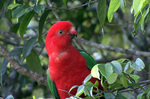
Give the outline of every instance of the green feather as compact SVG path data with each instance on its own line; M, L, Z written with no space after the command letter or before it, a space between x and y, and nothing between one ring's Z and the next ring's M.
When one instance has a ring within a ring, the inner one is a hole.
M85 59L87 63L89 69L91 70L93 66L97 64L93 58L88 54L85 52L81 50L79 50L80 54L83 56L84 56Z
M60 99L57 91L55 85L55 83L50 79L49 70L47 70L47 79L49 88L52 94L55 98L56 99Z

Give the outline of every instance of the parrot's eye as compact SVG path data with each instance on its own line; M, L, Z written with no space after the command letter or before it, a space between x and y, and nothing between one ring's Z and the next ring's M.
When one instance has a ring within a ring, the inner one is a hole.
M62 34L63 32L64 31L60 30L59 29L58 34Z

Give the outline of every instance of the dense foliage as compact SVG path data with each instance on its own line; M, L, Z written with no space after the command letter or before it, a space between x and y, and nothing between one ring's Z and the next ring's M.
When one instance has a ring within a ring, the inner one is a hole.
M150 98L150 93L148 84L150 83L149 76L150 52L150 33L149 6L150 0L80 0L0 0L0 66L1 70L0 75L1 82L0 93L0 97L7 98L9 99L13 97L16 99L43 98L47 98L52 97L47 86L46 79L46 72L48 65L48 57L45 48L45 39L47 32L51 26L56 22L62 20L71 21L69 22L73 23L78 33L78 38L74 39L73 43L76 47L85 51L91 55L95 60L98 64L93 67L90 75L83 81L83 85L79 86L73 86L70 91L75 88L78 87L77 93L75 97L79 97L83 93L89 98L97 98L103 96L108 99L128 99L129 96L132 99L137 99ZM92 76L102 80L101 81L94 84L88 81ZM100 93L97 87L100 83L102 84L105 92L104 94ZM94 95L93 96L93 91L98 94ZM94 87L98 90L93 90Z

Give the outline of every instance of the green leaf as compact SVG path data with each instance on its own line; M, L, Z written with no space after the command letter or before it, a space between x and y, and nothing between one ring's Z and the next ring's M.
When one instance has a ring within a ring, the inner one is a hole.
M120 0L111 0L110 3L108 11L108 21L111 22L113 18L113 12L116 12L118 9L120 5Z
M39 35L38 40L41 45L42 41L42 34L45 21L50 11L51 10L45 10L40 19L39 24L39 29L38 27L39 31Z
M88 7L91 7L91 1L93 0L89 0L88 5Z
M111 87L111 89L118 89L122 87L122 84L115 82L117 83L114 83Z
M77 90L76 96L80 96L82 93L83 95L84 89L85 86L84 85L80 85Z
M121 94L117 94L117 99L129 99Z
M148 16L149 12L149 6L146 11L145 9L144 16L144 17Z
M113 67L113 70L120 75L122 75L122 68L121 64L117 61L112 61L111 63Z
M11 95L9 95L4 99L13 99L15 98Z
M1 10L4 4L4 0L0 0L0 10Z
M37 98L33 95L32 98L35 99Z
M85 79L84 78L83 84L86 84L92 77L90 73Z
M21 64L25 58L29 55L33 47L33 46L35 43L37 39L37 36L30 38L26 43L23 48L23 56L21 60Z
M84 51L78 49L78 50L83 57L85 58L88 68L89 69L91 70L97 63L95 61L91 56Z
M100 64L96 64L92 69L91 71L91 75L95 78L99 79L100 81L100 76L98 67L99 65Z
M144 69L145 65L143 61L139 58L137 58L135 62L135 63L132 64L132 68L137 71L142 71L140 70Z
M145 89L143 87L136 83L129 83L129 86L134 86L135 88L135 86L143 90L144 92Z
M135 21L134 24L134 31L132 32L133 36L136 36L137 35L137 31L139 24L140 21L138 19L135 24ZM135 19L136 21L136 18Z
M15 8L16 7L20 6L22 4L16 3L12 3L14 4L10 4L7 8L11 10Z
M121 59L116 60L120 63L126 63L131 60L123 58Z
M124 68L124 72L127 73L129 73L130 74L134 69L130 67L131 63L129 61L125 66Z
M126 0L120 0L120 7L123 8L124 8L124 7L126 4Z
M104 77L102 74L100 83L106 93L107 90L106 85L106 83L104 83L105 78Z
M147 94L149 91L149 89L147 90L142 93L140 93L137 97L137 99L146 99L145 94ZM149 99L148 97L147 99Z
M132 74L128 74L124 73L125 78L129 81L131 82L129 83L135 83L135 81L130 75Z
M17 33L18 29L19 29L20 23L16 23L18 24L14 24L11 28L10 31L14 33Z
M146 96L148 98L146 99L150 99L150 90L149 90Z
M69 91L69 93L74 89L80 86L77 85L75 85L71 87Z
M137 33L137 29L140 23L142 32L145 36L144 27L145 19L147 15L149 12L149 7L148 6L150 5L148 5L150 1L146 0L134 0L133 3L131 10L133 12L134 9L134 17L135 15L134 24L134 28L135 28L133 32L132 33L134 36L137 35L136 31ZM146 9L147 7L147 11Z
M67 4L68 0L63 0L63 4L64 3L66 7L68 7Z
M98 79L94 84L94 87L98 88L99 84L99 83Z
M120 80L123 86L126 88L128 87L128 83L127 79L126 79L124 74L122 74L122 77L121 75Z
M26 86L28 77L23 75L21 75L19 80L19 84L23 87L25 87Z
M31 11L27 13L23 18L20 24L19 31L21 37L23 38L24 35L27 27L28 25L35 13L34 11Z
M144 5L145 0L133 0L133 3L132 8L134 11L134 16L138 14L137 13L141 11L142 9L143 3ZM132 11L131 10L131 12L132 12Z
M4 58L2 65L0 67L1 67L0 70L1 80L1 84L3 87L3 75L6 73L7 69L8 61L5 59Z
M32 70L33 71L35 71L41 74L42 74L43 70L42 69L41 63L39 57L35 51L33 49L30 54L29 53L29 57L28 55L26 59L28 68Z
M132 77L134 80L136 84L137 82L140 77L137 75L130 74L132 75L129 76Z
M91 97L90 96L86 96L85 98L84 96L84 99L91 99ZM94 99L98 99L100 97L98 96L94 96ZM81 98L77 98L78 99L83 99ZM76 98L72 98L72 99L76 99ZM67 98L66 97L66 99L67 99Z
M27 13L31 8L31 7L27 5L23 5L18 7L12 11L12 17L14 18L18 18Z
M15 48L11 51L10 52L11 55L14 56L16 55L18 57L21 55L22 51L22 47L17 47Z
M137 97L137 99L144 99L146 98L142 95L145 93L140 93Z
M141 30L144 31L144 28L145 18L143 13L142 16L139 22L139 23L141 26Z
M56 88L55 83L49 78L51 78L49 72L49 67L47 70L47 76L48 86L52 95L53 95L55 99L60 99Z
M105 99L116 99L116 97L114 96L116 95L118 94L115 92L113 92L113 94L112 93L105 93L104 95ZM114 94L115 94L115 95L113 95Z
M103 73L103 76L107 78L108 77L113 73L113 68L111 64L109 63L104 64L106 65L101 65L97 66L99 67L99 71L100 71L102 75Z
M118 74L117 73L113 73L107 78L107 82L110 84L112 84L117 80Z
M33 7L33 8L36 13L41 13L45 10L45 6L40 4L36 5Z
M11 10L7 10L7 12L5 14L6 18L11 22L12 18L12 11Z
M145 9L141 16L141 18L139 22L139 23L141 26L141 30L144 31L144 27L145 19L148 14L149 10L149 6L146 11Z
M102 27L104 25L106 18L106 0L98 0L97 10L97 14L99 21Z
M90 96L94 97L93 96L93 83L91 82L87 82L87 83L84 88L84 94Z

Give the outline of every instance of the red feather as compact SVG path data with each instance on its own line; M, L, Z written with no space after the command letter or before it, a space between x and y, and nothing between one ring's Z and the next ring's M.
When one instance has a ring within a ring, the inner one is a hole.
M87 64L84 58L80 53L72 44L72 39L69 34L77 34L77 33L70 22L66 21L60 21L53 25L48 32L48 34L46 40L46 46L47 52L49 56L49 72L51 79L55 83L60 99L64 99L68 97L69 97L68 92L71 87L75 85L81 85L84 79L90 74L90 70L88 69ZM76 90L72 90L70 94L74 95L76 94ZM93 78L91 80L93 83L97 80ZM64 32L61 34L58 33L60 30ZM100 85L101 89L103 88Z

